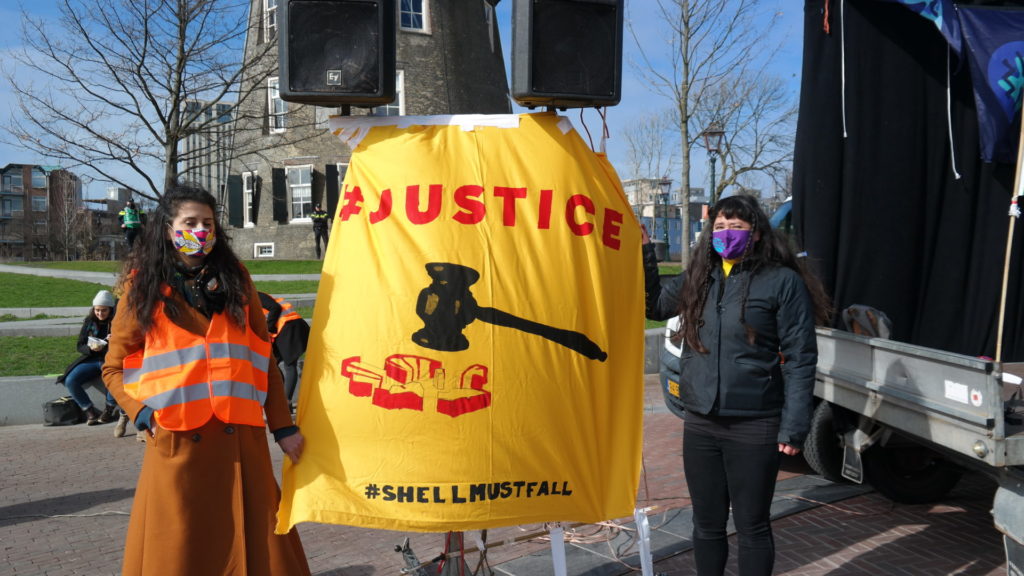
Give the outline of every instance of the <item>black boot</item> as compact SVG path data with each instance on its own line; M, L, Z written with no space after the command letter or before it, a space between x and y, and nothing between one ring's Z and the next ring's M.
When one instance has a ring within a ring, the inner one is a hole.
M95 425L100 424L101 413L98 409L91 405L88 409L84 410L84 414L87 420L87 425L91 426Z
M116 405L111 405L107 404L99 417L99 423L103 424L115 421L117 418L117 413L118 409Z

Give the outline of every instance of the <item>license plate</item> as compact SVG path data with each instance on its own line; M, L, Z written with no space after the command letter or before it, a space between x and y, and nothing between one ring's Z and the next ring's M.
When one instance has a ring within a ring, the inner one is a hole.
M669 394L677 398L680 398L679 383L671 379L667 379L667 389Z

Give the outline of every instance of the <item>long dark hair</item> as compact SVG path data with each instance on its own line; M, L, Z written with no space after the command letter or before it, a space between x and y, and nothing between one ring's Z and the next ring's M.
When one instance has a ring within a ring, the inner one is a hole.
M757 333L745 320L745 311L749 290L750 279L765 267L783 266L792 269L800 274L811 296L816 322L822 325L827 323L831 313L831 305L820 281L804 264L803 259L799 259L788 238L771 227L768 217L754 197L740 194L724 198L718 201L710 211L708 220L709 224L702 233L693 252L686 280L682 288L681 300L682 337L690 347L701 353L708 353L707 349L700 340L699 331L703 322L702 317L709 294L713 270L721 266L721 257L714 249L711 242L713 224L720 214L728 219L737 218L751 224L751 233L742 257L743 267L750 272L745 275L741 289L740 321L745 327L748 341L753 344Z
M110 307L110 313L106 320L99 320L95 313L95 306L90 307L84 321L91 324L94 328L99 326L101 324L106 324L108 334L109 334L111 325L116 314L117 308L116 304Z
M204 259L204 269L215 271L225 292L225 312L239 326L245 326L244 307L247 303L249 280L242 266L230 247L229 238L217 217L217 204L215 198L201 187L186 183L177 183L166 191L145 227L141 238L135 244L126 261L122 275L122 282L130 279L132 287L125 297L125 305L136 313L141 329L145 333L153 325L153 314L158 302L162 302L168 317L173 319L180 314L179 306L165 291L165 286L172 285L180 258L168 234L172 222L184 202L195 202L209 206L213 212L216 239L213 249Z

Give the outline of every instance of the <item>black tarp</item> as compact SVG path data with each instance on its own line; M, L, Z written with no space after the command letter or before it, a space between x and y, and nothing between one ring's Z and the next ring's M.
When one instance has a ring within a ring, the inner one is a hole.
M805 1L804 61L793 176L794 218L798 239L819 271L838 311L852 304L865 304L884 310L894 322L893 339L965 354L993 356L1014 165L982 163L979 156L978 128L968 66L956 67L952 76L952 123L957 167L963 179L955 180L951 160L946 101L947 45L933 24L902 5L874 0L847 0L841 11L838 0L829 3L831 33L823 31L824 0ZM1024 222L1018 222L1011 275L1003 360L1024 360L1024 319L1021 313L1021 257L1024 252ZM845 111L848 136L843 137L841 31L845 33ZM962 5L1021 4L1002 2L957 2Z

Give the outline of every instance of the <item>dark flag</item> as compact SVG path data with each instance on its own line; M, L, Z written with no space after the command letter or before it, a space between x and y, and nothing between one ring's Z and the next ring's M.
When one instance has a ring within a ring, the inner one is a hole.
M1020 126L1021 94L1024 87L1024 11L960 6L959 13L968 55L978 117L982 160L1013 163L1016 159L1017 134Z
M950 48L958 57L961 53L962 45L960 26L956 13L956 8L952 0L882 0L903 5L932 22L948 44Z

